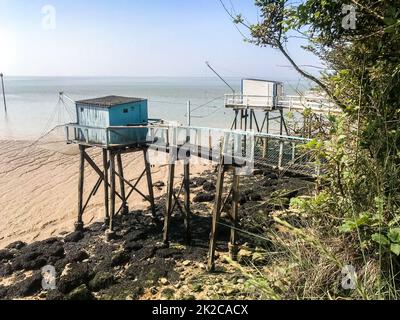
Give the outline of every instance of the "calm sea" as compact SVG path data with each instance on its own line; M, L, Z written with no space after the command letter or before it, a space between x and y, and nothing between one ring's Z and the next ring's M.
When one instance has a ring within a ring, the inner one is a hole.
M149 117L186 123L186 103L190 100L193 109L192 118L192 125L227 128L233 120L233 112L223 108L223 96L231 91L217 78L170 78L164 77L150 78L114 78L106 77L102 78L42 77L5 77L5 84L8 113L4 114L2 100L0 98L0 139L35 139L55 126L74 121L74 106L71 101L65 100L65 104L59 102L59 92L62 91L74 100L84 99L109 95L119 95L146 98L149 100ZM307 84L294 81L286 83L285 90L287 94L293 94L296 89L307 90ZM240 78L229 78L228 81L236 90L240 91Z

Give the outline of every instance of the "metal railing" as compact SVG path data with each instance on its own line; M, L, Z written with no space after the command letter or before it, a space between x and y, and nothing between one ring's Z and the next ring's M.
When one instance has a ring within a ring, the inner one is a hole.
M154 150L171 152L172 149L182 153L189 152L191 156L207 159L216 162L220 162L223 156L226 163L231 162L238 166L255 167L268 167L284 171L294 172L310 176L319 175L320 169L315 157L305 146L311 140L309 139L248 131L219 129L215 128L186 126L158 125L98 128L71 124L65 125L66 139L68 143L86 144L105 148L129 146L147 146ZM119 142L113 144L113 139Z
M231 94L226 94L224 102L226 108L249 108L269 110L278 109L284 109L301 111L307 109L309 109L315 113L328 113L337 114L343 112L329 99L322 96L312 95L296 96L292 95L284 96L267 96L253 95Z

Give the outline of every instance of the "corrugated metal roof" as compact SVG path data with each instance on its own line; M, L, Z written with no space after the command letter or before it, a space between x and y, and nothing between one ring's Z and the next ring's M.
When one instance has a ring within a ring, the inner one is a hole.
M77 104L84 105L96 105L94 106L109 108L113 106L131 103L147 100L142 98L126 97L112 95L112 96L101 97L97 98L82 100L76 102Z

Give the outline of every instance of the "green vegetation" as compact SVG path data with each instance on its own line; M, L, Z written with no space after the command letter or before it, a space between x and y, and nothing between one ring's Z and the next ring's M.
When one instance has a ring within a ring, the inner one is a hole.
M289 284L285 296L291 298L369 298L394 299L398 297L398 281L400 245L400 129L400 8L394 1L349 0L347 7L342 1L306 0L297 5L285 0L256 0L255 4L260 10L260 21L253 25L240 15L229 13L234 22L247 29L249 33L247 41L261 47L266 46L278 49L302 76L312 81L344 110L342 116L330 117L330 132L319 137L324 143L312 143L308 146L328 161L326 174L321 181L321 192L313 198L292 199L290 210L306 217L304 227L299 229L282 220L276 219L275 223L280 226L280 231L265 235L276 242L276 249L283 253L274 256L275 265L292 265L291 272L285 274ZM299 36L307 40L307 45L303 48L318 56L326 67L318 77L302 69L288 53L285 44L293 36ZM353 265L357 273L356 287L353 291L341 287L342 270L345 265ZM269 282L266 276L259 283Z

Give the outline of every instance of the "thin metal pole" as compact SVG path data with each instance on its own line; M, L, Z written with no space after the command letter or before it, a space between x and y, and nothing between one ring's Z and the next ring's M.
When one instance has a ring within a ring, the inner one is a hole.
M187 101L187 126L191 126L191 102L189 101Z
M4 103L4 109L6 113L7 111L7 106L6 101L5 90L4 81L3 77L4 77L3 73L0 73L1 80L2 86L3 99Z

